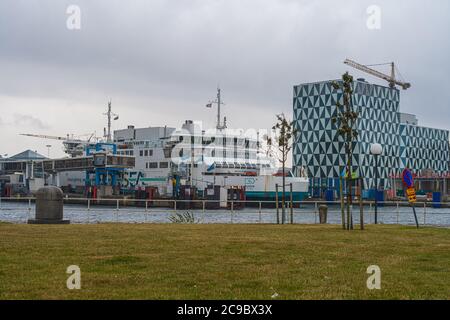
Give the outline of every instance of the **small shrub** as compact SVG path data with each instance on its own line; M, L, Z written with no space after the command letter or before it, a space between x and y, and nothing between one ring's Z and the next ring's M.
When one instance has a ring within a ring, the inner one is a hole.
M172 214L169 218L172 223L181 224L191 224L196 223L194 214L190 212L186 212L182 213L178 213Z

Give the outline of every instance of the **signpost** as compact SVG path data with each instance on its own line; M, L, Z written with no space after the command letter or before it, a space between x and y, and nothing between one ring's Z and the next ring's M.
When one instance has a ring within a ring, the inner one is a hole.
M416 193L414 186L414 182L412 172L408 169L404 169L402 176L403 176L403 182L406 188L406 194L408 198L408 200L413 210L414 215L417 228L419 228L419 226L416 212L414 204L417 202Z

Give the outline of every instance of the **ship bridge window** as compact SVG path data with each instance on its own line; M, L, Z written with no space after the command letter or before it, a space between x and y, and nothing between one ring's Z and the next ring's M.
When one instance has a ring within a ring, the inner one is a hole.
M169 166L168 162L160 162L159 165L160 168L168 168Z

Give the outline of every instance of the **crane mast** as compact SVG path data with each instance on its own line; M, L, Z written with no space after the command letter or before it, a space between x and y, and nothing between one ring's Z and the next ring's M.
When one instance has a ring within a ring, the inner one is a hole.
M400 86L403 90L406 90L411 87L410 83L400 81L396 79L395 74L395 65L393 61L391 64L391 74L390 76L382 73L367 66L358 63L352 60L348 59L347 58L344 62L344 63L354 68L372 75L379 78L386 80L389 84L390 88L395 88L396 85Z

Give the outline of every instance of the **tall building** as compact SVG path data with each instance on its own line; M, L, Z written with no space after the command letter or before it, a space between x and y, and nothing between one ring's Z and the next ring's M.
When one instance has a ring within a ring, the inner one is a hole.
M420 127L415 116L400 113L400 94L399 90L369 83L360 79L354 82L353 107L359 114L357 126L358 136L353 146L353 171L364 179L366 189L373 187L373 179L375 175L375 167L374 158L370 153L370 145L377 142L383 146L383 154L379 157L378 168L380 180L380 184L386 188L390 185L389 177L400 172L407 166L417 173L423 170L430 169L441 174L449 171L449 131ZM305 170L310 178L337 179L345 169L345 152L343 139L338 135L336 125L332 123L332 117L337 115L336 102L342 102L343 92L332 87L332 80L314 83L302 84L294 87L294 97L293 101L294 123L297 133L293 150L293 163L296 171Z

